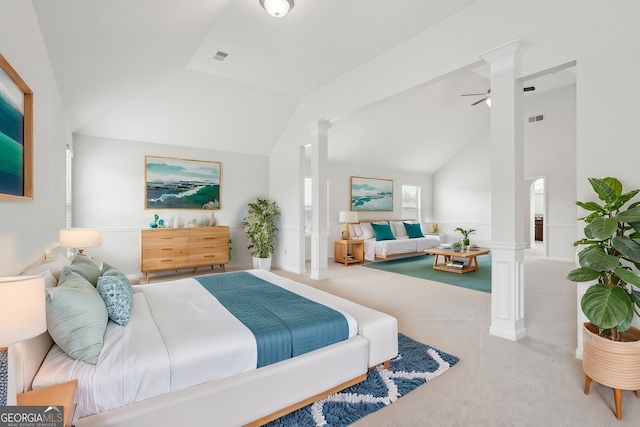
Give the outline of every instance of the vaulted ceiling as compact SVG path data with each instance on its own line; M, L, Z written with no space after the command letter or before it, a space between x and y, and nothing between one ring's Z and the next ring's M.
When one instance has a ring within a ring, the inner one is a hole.
M72 131L84 135L187 146L262 155L270 153L299 102L307 94L463 9L478 0L298 0L285 18L270 17L257 0L32 0L42 31ZM404 147L426 155L403 160L402 169L433 172L479 133L488 131L490 109L483 105L469 106L473 100L459 94L487 91L486 68L458 74L430 85L414 89L341 118L338 126L332 129L330 159L359 158L402 140ZM222 62L214 58L217 52L229 54Z

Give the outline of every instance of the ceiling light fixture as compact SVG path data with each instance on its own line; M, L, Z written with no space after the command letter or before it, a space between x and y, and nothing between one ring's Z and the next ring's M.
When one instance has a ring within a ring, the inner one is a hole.
M265 10L273 17L284 17L294 5L293 0L260 0L260 3Z

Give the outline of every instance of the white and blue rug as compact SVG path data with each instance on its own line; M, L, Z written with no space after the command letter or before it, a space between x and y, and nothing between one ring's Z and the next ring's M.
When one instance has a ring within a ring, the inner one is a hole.
M402 334L398 334L399 355L391 360L390 369L385 369L380 365L368 372L366 380L282 417L266 425L270 427L318 427L322 426L333 427L347 426L357 420L394 402L411 391L445 372L458 361L458 357L448 354L412 339Z

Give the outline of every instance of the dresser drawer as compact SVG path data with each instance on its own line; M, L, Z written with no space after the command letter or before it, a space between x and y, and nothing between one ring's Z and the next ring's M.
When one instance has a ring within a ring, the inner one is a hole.
M219 253L205 253L196 255L192 254L190 257L190 263L195 266L200 266L213 265L224 264L229 262L229 257L227 252L222 253L218 252Z
M170 258L174 258L184 256L188 256L190 251L188 246L178 246L174 247L143 247L142 252L143 259Z
M228 252L228 245L226 241L223 243L207 243L199 245L195 245L190 248L190 255L212 254L210 253L227 254Z
M190 229L190 242L191 246L196 245L209 244L213 243L226 245L229 238L229 232L228 227L201 227L203 228Z
M142 237L142 248L159 247L171 247L184 245L185 246L189 246L189 234L188 230L169 229L171 230L144 230Z
M185 268L190 266L190 258L187 254L186 256L173 257L159 258L147 259L143 259L142 264L142 271L151 271L173 269Z

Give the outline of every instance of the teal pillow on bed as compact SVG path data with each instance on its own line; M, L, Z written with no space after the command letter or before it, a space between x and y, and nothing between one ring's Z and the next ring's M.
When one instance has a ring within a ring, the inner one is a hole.
M422 234L421 225L418 223L415 224L407 223L405 221L404 225L407 232L408 237L411 238L418 238L425 237L423 233Z
M375 234L376 241L389 240L396 240L392 232L389 224L379 224L371 223Z
M61 280L57 287L46 289L46 314L48 331L55 342L66 354L73 358L91 364L96 364L103 345L103 341L108 319L108 315L105 305L97 289L83 277L70 270Z
M132 304L132 290L129 282L126 277L114 276L102 276L98 278L97 289L105 304L109 318L116 323L122 326L127 326L130 316Z
M97 284L97 278L101 275L101 271L99 267L87 256L81 254L77 254L74 259L69 266L66 266L63 270L63 274L66 269L72 270L77 273L84 278L89 282L95 287Z

